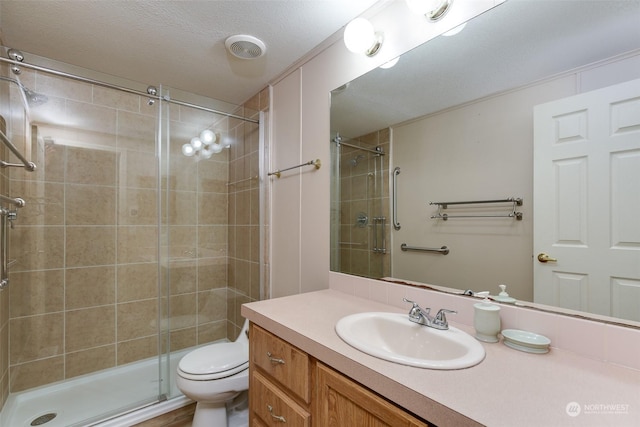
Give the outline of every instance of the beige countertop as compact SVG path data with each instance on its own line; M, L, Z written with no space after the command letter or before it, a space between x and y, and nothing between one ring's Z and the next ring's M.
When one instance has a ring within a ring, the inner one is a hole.
M483 425L492 426L640 426L640 371L593 360L554 348L547 354L530 354L511 349L501 343L489 344L483 343L486 353L485 360L478 365L466 369L445 371L424 369L400 365L373 357L354 349L339 338L334 330L334 325L340 318L353 313L373 311L403 312L398 308L332 290L315 292L245 304L242 308L242 315L309 354L410 411L439 426ZM450 324L473 335L473 329L450 320ZM567 406L579 409L580 413L568 415Z

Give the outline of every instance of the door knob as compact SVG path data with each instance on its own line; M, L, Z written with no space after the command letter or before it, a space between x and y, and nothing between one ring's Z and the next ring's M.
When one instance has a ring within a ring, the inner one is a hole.
M550 257L548 254L544 253L539 253L537 257L538 261L542 263L553 262L557 262L557 259Z

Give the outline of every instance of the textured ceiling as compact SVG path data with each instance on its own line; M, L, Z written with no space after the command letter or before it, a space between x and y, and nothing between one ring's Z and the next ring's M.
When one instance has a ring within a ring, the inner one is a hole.
M403 55L396 66L388 70L377 69L351 82L347 89L332 96L331 122L332 130L353 137L483 97L517 87L614 56L640 49L640 0L510 0L470 21L458 35L447 37L441 36Z
M147 84L160 84L236 104L242 103L314 48L338 31L348 22L379 0L324 0L196 1L188 0L176 1L142 0L116 1L0 0L0 26L4 45L20 50L28 57L29 53ZM242 60L227 54L224 45L225 38L236 34L247 34L260 38L266 45L266 55L255 60Z

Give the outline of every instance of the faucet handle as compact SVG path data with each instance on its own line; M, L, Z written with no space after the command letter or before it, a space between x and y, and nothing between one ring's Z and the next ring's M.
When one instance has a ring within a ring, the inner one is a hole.
M403 297L403 301L409 303L411 303L413 305L411 309L410 314L411 314L418 310L423 312L424 313L429 314L430 312L430 308L426 308L422 309L417 302L409 300L408 299Z
M446 313L455 314L457 314L457 311L445 309L440 309L436 315L435 318L436 321L444 325L447 325Z

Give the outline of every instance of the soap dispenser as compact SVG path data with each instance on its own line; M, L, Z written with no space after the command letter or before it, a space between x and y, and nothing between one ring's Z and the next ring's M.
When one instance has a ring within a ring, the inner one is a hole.
M475 294L485 296L485 298L482 302L474 304L474 324L476 332L475 336L478 340L491 343L498 342L499 340L497 336L501 329L500 314L499 316L500 307L490 301L488 297L489 292L479 292Z
M516 303L516 299L512 297L510 297L508 293L506 291L506 285L502 284L498 286L501 290L501 291L497 296L493 297L495 301L514 304Z

